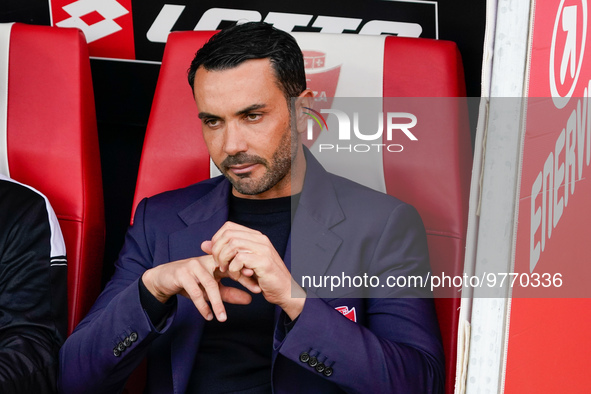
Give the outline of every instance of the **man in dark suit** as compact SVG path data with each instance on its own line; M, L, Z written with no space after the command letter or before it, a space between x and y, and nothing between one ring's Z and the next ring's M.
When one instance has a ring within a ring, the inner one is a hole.
M226 29L212 38L194 57L189 73L208 151L223 176L143 200L138 207L113 276L93 308L61 350L60 386L63 392L109 392L120 390L133 370L147 354L149 392L255 393L344 392L441 392L443 385L443 356L433 304L419 288L390 288L386 293L369 293L373 298L359 298L349 290L333 295L326 288L300 288L301 276L357 275L426 277L429 271L426 240L421 220L413 207L326 172L300 142L306 121L302 108L310 105L312 94L306 88L302 54L292 36L261 23L249 23ZM367 206L360 211L359 201Z

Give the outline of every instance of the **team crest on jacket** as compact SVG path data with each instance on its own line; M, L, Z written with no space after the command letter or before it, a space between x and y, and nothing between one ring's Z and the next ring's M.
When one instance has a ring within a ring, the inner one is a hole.
M346 306L339 306L341 307L336 307L335 310L336 310L352 321L355 322L357 321L355 307L349 310L350 309Z

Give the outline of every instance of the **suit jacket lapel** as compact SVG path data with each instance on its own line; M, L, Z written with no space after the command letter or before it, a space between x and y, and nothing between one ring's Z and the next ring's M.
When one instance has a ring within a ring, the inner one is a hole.
M204 254L200 247L203 240L210 240L217 230L228 220L228 195L230 191L230 183L224 179L207 194L178 213L179 217L184 221L187 227L169 235L169 251L170 261L174 261L187 258L200 256ZM178 297L177 314L175 321L176 331L171 346L171 362L173 378L174 392L185 392L192 371L195 355L198 349L204 321L192 302L184 297Z
M330 229L344 220L345 216L339 204L336 192L326 172L309 151L305 149L307 166L306 171L306 176L299 204L295 215L285 260L287 265L296 281L301 284L302 276L322 275L326 272L332 261L334 256L342 242L341 238Z
M170 235L169 238L169 254L172 261L185 258L203 255L200 247L201 241L210 239L221 226L227 221L228 215L228 197L230 190L230 185L228 181L224 179L208 193L190 205L179 212L178 215L185 223L187 227Z
M302 284L302 275L322 275L326 272L342 242L341 238L332 232L331 228L344 220L345 216L338 202L335 191L324 169L304 146L306 157L306 174L302 191L293 223L284 258L285 263L297 283ZM275 374L276 361L278 353L274 348L272 356L273 374ZM276 306L275 313L275 324L284 324L279 321L281 309Z

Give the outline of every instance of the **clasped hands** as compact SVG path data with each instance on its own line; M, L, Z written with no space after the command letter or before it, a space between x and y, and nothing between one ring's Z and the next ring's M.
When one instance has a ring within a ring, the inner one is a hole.
M224 322L227 318L223 302L235 304L249 304L252 298L250 294L237 288L224 286L220 281L223 277L228 277L240 283L252 293L262 293L266 300L281 307L293 321L301 313L305 300L305 292L293 279L283 261L267 237L258 231L227 221L209 241L205 241L200 245L206 255L160 265L146 271L142 277L145 286L159 301L163 303L176 294L180 294L192 300L195 306L205 319L212 320L214 314L219 321ZM295 293L292 298L292 286Z

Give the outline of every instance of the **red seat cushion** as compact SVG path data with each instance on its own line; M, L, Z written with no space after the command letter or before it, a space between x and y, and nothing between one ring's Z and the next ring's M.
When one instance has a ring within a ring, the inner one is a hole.
M21 24L13 24L10 40L8 94L7 145L10 176L18 181L32 186L46 195L55 210L65 239L68 261L68 292L69 316L68 327L70 333L92 305L100 290L104 241L104 216L102 186L94 101L87 45L80 30Z

